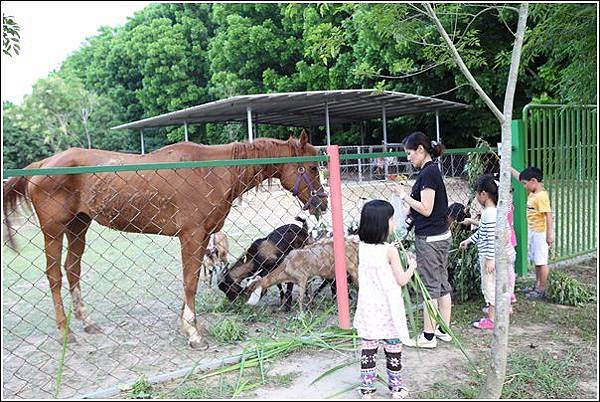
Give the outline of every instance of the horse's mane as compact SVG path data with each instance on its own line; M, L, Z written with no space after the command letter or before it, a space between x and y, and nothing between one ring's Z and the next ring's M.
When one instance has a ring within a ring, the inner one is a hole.
M288 146L290 149L290 156L297 156L301 155L301 147L299 139L291 138L285 141L271 138L259 138L251 143L248 142L234 143L234 155L233 159L242 159L235 156L239 153L235 150L236 145L242 147L247 159L264 158L269 158L281 156L280 152L281 146Z

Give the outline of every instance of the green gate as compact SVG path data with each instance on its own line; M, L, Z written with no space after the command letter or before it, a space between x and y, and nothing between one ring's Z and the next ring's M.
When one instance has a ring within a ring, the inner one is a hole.
M513 121L513 166L520 171L527 166L536 166L543 171L543 183L549 194L553 214L555 241L550 253L550 264L590 254L597 250L597 241L598 237L596 192L597 184L597 141L596 128L597 110L595 106L537 105L527 105L523 111L523 121ZM516 272L526 273L527 244L525 214L526 195L522 186L516 185L514 201L516 217L515 222L519 243L519 254Z

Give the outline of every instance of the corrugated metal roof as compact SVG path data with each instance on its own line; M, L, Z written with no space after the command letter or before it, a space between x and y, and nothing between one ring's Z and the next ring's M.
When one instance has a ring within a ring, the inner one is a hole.
M466 108L470 105L433 98L391 91L367 90L342 90L275 93L237 96L200 105L181 110L113 127L113 129L139 129L208 122L246 121L248 106L252 111L253 123L305 127L316 125L325 125L325 102L328 106L330 123L357 122L382 118L382 106L385 106L387 118L419 113L440 112Z

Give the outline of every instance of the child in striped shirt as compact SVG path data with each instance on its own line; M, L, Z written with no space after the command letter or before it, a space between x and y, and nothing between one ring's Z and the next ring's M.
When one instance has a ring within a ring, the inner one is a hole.
M495 316L495 235L498 194L498 187L492 175L484 175L478 179L475 185L476 195L477 200L483 208L479 229L469 238L461 242L459 248L466 249L470 243L476 243L478 250L481 273L481 287L487 306L487 316L474 323L474 327L481 329L493 329ZM509 261L514 261L515 250L507 237L507 246Z

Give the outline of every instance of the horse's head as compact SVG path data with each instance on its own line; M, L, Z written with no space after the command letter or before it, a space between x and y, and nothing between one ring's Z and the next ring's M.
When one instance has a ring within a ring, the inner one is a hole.
M323 189L319 176L319 171L318 162L303 162L278 165L276 177L280 179L281 185L301 200L304 205L304 210L308 209L311 215L315 215L319 212L323 212L327 210L327 194ZM307 133L303 130L299 139L292 138L288 139L288 144L293 151L292 156L318 156L318 150L308 142L308 138Z

